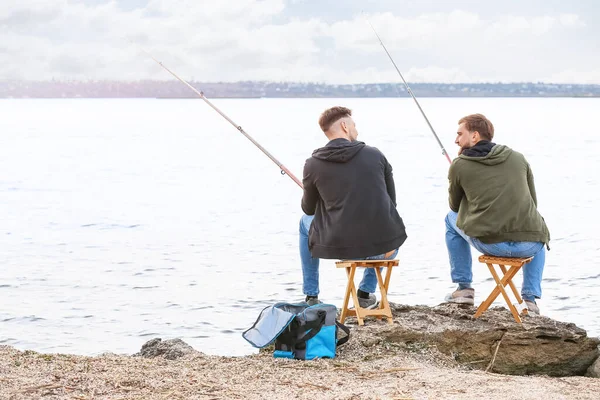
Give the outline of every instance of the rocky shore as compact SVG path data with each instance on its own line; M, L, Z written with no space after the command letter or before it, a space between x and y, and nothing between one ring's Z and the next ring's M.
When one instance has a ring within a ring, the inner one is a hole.
M351 340L339 349L336 359L305 361L274 359L268 349L247 357L224 357L203 355L180 340L150 340L135 356L107 354L94 357L57 354L43 354L0 346L0 399L288 399L537 399L598 399L600 391L598 338L588 337L585 331L573 325L541 317L526 317L522 325L516 324L507 310L502 308L488 310L481 319L472 319L474 310L448 305L433 307L393 305L394 325L371 319L362 327L351 324Z

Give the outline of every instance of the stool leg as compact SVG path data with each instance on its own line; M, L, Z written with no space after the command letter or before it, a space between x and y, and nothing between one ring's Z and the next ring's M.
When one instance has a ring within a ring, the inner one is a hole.
M509 284L515 297L517 301L517 304L522 305L523 301L515 286L513 280L512 282L512 278L509 282ZM500 268L504 274L505 276L507 271L505 266L500 264ZM527 309L523 309L522 313L526 315L528 314Z
M380 290L382 298L378 305L377 309L383 309L384 307L384 302L382 301L384 296L383 291L385 289L384 284L385 281L381 273L380 269L384 269L384 267L375 267L374 270ZM382 319L379 315L378 319Z
M391 311L387 297L387 285L383 280L378 266L375 270L381 294L380 309L385 313L387 318L388 324L393 324L393 320ZM391 267L386 263L386 281L389 285L389 280L391 273ZM382 318L379 315L378 318Z
M477 318L483 314L489 307L500 293L499 287L500 283L496 278L494 267L492 264L487 263L488 268L492 274L496 282L496 286L485 301L481 303L475 313L474 318Z
M340 323L341 321L342 325L348 316L348 303L350 300L350 293L352 289L351 283L352 281L350 278L350 267L346 268L345 267L346 273L348 277L348 282L346 285L346 293L344 296L344 301L342 304L342 312L340 315Z
M522 322L519 314L509 297L505 290L505 285L506 287L507 282L504 281L504 279L500 280L495 270L493 271L494 277L497 281L499 280L502 282L499 288L514 318L517 323L521 323ZM518 267L511 266L511 270L514 269L518 270ZM511 280L507 281L512 283ZM507 276L505 274L503 278ZM514 276L514 274L511 275Z
M356 264L352 264L350 273L348 272L349 277L349 281L348 283L350 291L352 295L354 306L354 314L356 315L357 319L359 325L364 325L364 321L362 313L362 309L359 305L358 297L356 289L354 283L354 279L356 268Z
M391 274L394 264L391 262L387 264L386 278L385 276L384 286L387 293L389 286Z
M348 316L348 312L349 310L348 305L351 292L354 286L353 284L354 272L354 268L352 267L345 268L348 277L348 281L343 303L342 310L340 317L340 322L343 324Z

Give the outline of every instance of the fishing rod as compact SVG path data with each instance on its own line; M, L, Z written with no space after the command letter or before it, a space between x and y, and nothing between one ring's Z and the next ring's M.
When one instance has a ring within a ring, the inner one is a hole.
M304 188L300 180L287 168L255 140L250 135L246 133L242 127L238 125L218 108L208 100L202 91L199 91L186 81L180 77L155 58L149 53L143 49L140 49L148 56L177 79L188 87L193 91L212 108L230 123L257 147L279 167L282 175L287 175L297 184L302 188Z
M375 34L386 53L396 70L400 76L406 88L408 93L410 94L417 106L427 123L439 145L442 151L442 154L445 155L447 160L451 164L452 162L448 154L439 138L431 124L420 105L396 64L373 26L367 18L368 23Z

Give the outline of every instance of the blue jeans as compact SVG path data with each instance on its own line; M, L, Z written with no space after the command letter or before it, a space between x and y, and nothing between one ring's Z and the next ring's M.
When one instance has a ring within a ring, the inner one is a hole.
M308 296L318 296L319 292L319 259L312 257L309 248L309 232L310 226L315 216L303 215L300 221L300 236L299 245L303 276L303 293ZM376 274L373 268L365 268L363 278L358 288L365 292L374 293L377 286L377 279ZM374 260L394 259L398 253L398 249L396 249L391 256L387 257L383 254L361 258L356 259Z
M542 297L541 284L543 271L545 263L545 253L544 242L506 242L486 244L475 238L470 237L457 227L457 213L451 210L446 217L446 233L445 237L450 261L452 282L468 286L472 281L472 262L470 245L484 254L502 257L534 257L532 261L523 266L523 283L521 293L523 298L530 301Z

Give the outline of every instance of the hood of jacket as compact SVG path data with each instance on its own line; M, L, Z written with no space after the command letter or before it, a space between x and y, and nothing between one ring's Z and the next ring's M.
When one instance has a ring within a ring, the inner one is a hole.
M356 141L352 142L348 140L339 138L332 140L324 147L315 150L312 154L313 157L322 160L331 162L344 163L349 161L365 147L365 142Z
M496 165L505 162L514 151L505 145L499 145L489 142L480 144L481 142L469 149L466 149L459 157L462 159L475 161L487 165ZM486 152L488 145L492 145L491 149L487 152Z

